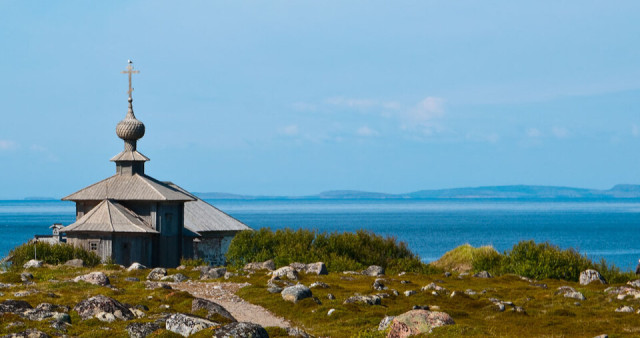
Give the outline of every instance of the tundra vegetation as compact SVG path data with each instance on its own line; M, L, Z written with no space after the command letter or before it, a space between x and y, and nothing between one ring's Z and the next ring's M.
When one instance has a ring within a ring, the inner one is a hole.
M251 233L240 233L232 243L230 249L229 279L200 280L199 261L184 261L185 269L166 269L169 275L180 273L197 283L233 282L250 284L237 292L239 296L252 303L262 306L315 336L348 337L386 337L387 331L378 329L378 325L385 316L397 316L410 310L415 306L424 306L449 314L456 324L435 328L429 336L440 337L477 336L577 336L592 337L603 333L613 337L639 336L640 332L640 315L635 312L640 306L640 289L625 283L636 277L603 262L595 263L571 249L564 250L547 243L521 242L501 254L490 247L475 248L467 244L454 249L432 264L424 264L402 243L366 232L339 234L325 234L309 231L270 231L265 229ZM103 337L126 336L126 326L132 323L157 321L168 313L182 313L206 316L203 311L191 313L193 296L185 292L162 288L150 290L145 287L145 280L151 269L129 271L115 264L99 264L92 267L75 267L55 264L69 258L65 256L46 258L38 253L39 259L54 262L39 268L24 269L18 263L0 275L0 302L12 299L28 301L32 306L45 302L68 307L72 325L66 327L66 335L82 337ZM104 322L95 318L83 320L73 308L77 303L96 295L105 295L125 304L142 309L145 316L127 321ZM242 269L245 263L273 259L277 268L302 263L325 262L329 271L327 275L300 272L294 280L287 279L273 280L270 272L265 270L250 271ZM53 336L63 334L48 321L31 321L13 313L2 313L0 321L0 335L15 333L34 328ZM321 286L310 288L312 296L293 303L284 300L280 294L266 291L273 283L310 286L315 283ZM109 277L111 288L72 280L76 277L93 271L102 271ZM600 271L609 284L592 283L583 286L577 282L581 271L590 268ZM382 294L380 304L344 303L355 294L370 296ZM359 273L370 265L379 265L386 270L383 276L370 276ZM573 288L585 297L581 300L567 297L557 289L565 286ZM286 330L275 327L266 327L271 337L287 336ZM179 337L162 326L151 337ZM490 271L494 278L473 277L478 271ZM212 328L195 333L194 337L212 336ZM624 306L632 307L634 312L615 312ZM33 278L25 282L23 272L31 273ZM339 262L332 265L332 257ZM377 289L373 287L378 278Z

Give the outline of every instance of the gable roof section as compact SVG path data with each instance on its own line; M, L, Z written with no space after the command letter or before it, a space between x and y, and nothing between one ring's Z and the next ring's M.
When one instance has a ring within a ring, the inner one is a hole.
M61 229L60 232L116 232L139 233L159 233L153 229L140 217L120 204L109 200L104 200L77 221L70 225Z
M248 226L232 217L210 204L190 193L178 186L170 182L165 182L169 185L187 194L196 200L184 203L184 227L189 230L198 234L205 232L226 231L234 231L253 230Z
M116 162L117 161L149 161L149 158L142 154L136 150L134 151L129 151L125 150L120 153L114 156L110 161Z
M108 199L119 200L160 201L193 201L196 197L175 188L167 184L156 180L149 176L137 174L131 175L121 175L117 174L113 176L89 186L77 192L63 198L62 200L78 201L87 200L104 200Z

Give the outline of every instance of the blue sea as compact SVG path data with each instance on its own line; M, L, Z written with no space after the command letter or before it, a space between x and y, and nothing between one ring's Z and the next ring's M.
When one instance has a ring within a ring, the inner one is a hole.
M426 262L437 259L443 254L461 244L468 243L475 246L492 245L500 251L510 249L517 241L532 239L538 242L548 241L563 248L572 247L594 259L603 258L625 270L634 268L640 256L640 201L561 201L439 200L207 200L212 204L255 229L266 227L273 229L290 228L301 228L332 232L352 231L364 229L386 236L393 236L404 242ZM0 201L0 255L5 256L11 248L31 238L36 234L50 234L49 226L57 221L67 225L74 221L74 204L70 202L54 201Z

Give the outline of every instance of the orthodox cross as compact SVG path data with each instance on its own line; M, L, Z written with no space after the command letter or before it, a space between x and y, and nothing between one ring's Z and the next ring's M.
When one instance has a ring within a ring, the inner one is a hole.
M128 63L127 70L120 72L124 74L128 74L129 85L129 89L128 92L130 98L132 95L133 88L132 87L132 74L136 74L140 73L139 70L133 70L132 61L128 59Z

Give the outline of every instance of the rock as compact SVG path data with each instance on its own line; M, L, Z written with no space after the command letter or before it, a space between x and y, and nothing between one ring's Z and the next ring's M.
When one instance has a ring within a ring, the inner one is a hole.
M308 264L306 266L305 273L308 274L323 275L327 275L328 271L325 264L322 262L318 262L314 263Z
M343 304L352 304L357 303L371 305L380 305L381 303L381 297L375 295L371 296L368 296L358 295L357 294L351 297L350 297L343 302Z
M447 314L443 312L433 312L425 310L411 310L394 318L390 325L391 328L386 338L402 338L414 335L429 333L435 328L447 325L451 325L455 324L454 320Z
M377 276L384 275L385 271L383 267L374 265L370 266L365 270L363 271L362 272L363 275L372 276Z
M626 282L628 283L627 284L637 288L640 288L640 279L637 280L631 281Z
M166 320L165 325L166 329L173 332L181 335L187 337L195 333L207 328L218 325L218 323L213 322L206 319L195 316L180 313L176 313L169 316Z
M411 296L417 293L415 292L417 291L412 290L408 290L404 292L404 295L407 297Z
M23 266L24 269L33 268L38 268L42 267L43 263L43 262L38 260L32 259L25 263Z
M619 312L628 313L634 312L634 311L633 307L629 306L619 306L615 311L615 312Z
M82 259L71 259L73 260L69 260L63 264L66 266L75 267L83 267L84 265L84 263Z
M169 284L162 282L145 281L145 287L147 290L151 290L161 288L168 289L172 289L172 288Z
M298 272L293 267L289 266L285 266L273 271L271 279L275 279L285 277L290 280L298 280Z
M386 289L386 287L384 284L384 279L381 279L379 278L375 280L372 286L373 289L376 290L380 291Z
M111 313L103 312L98 312L94 317L100 321L110 323L115 321L116 319L115 315Z
M82 281L88 283L101 286L106 286L110 285L110 281L108 277L102 272L91 272L91 273L75 277L73 281L78 282Z
M326 289L324 288L329 288L329 285L323 282L318 281L313 283L308 287L311 288L321 288Z
M66 332L68 327L72 325L70 323L59 321L53 320L48 323L50 323L50 327L55 329L59 331Z
M147 269L147 267L137 262L133 262L126 270L128 271L132 271L136 270ZM166 270L165 273L166 275Z
M74 309L80 316L84 320L92 318L102 312L113 314L116 319L123 320L129 320L134 318L133 313L126 307L123 304L112 298L101 295L98 295L84 300L77 304Z
M260 262L255 262L249 263L244 266L244 270L248 270L252 271L257 270L266 270L271 271L275 270L275 263L271 260L266 260L268 261Z
M127 325L126 329L128 333L130 338L144 338L148 336L152 333L162 328L160 324L152 322L145 323L132 323Z
M146 314L141 310L134 308L130 308L130 310L136 318L142 318L146 316Z
M327 312L327 315L330 316L335 312L335 309L333 308L331 309Z
M283 288L279 286L274 284L270 284L269 286L268 284L267 291L270 293L281 293L283 290Z
M310 335L303 330L298 327L288 327L290 328L286 328L287 333L289 337L307 338L311 338L314 337Z
M473 277L480 278L491 278L493 277L489 272L485 271L481 271L473 275Z
M170 281L178 283L181 282L188 280L189 278L184 275L180 273L176 273L176 274L166 276L160 279L163 281Z
M50 336L43 332L35 329L28 329L26 330L18 333L14 333L2 336L2 338L49 338Z
M303 299L312 297L312 293L309 288L302 284L297 285L284 288L281 294L282 298L286 301L296 303Z
M547 284L543 283L531 283L530 286L536 287L544 289L547 289L548 288Z
M28 302L20 300L15 300L9 299L0 303L0 313L3 312L7 312L17 314L19 314L25 311L33 308Z
M31 273L27 272L24 272L20 274L20 278L22 282L28 282L32 281L34 277L33 276Z
M330 300L335 300L335 296L333 294L329 293L328 295L327 293L327 298Z
M47 319L52 319L58 322L62 322L71 323L70 316L66 313L62 313L54 311L60 307L47 303L42 303L34 309L29 309L20 314L23 318L26 318L32 321L41 321Z
M445 272L444 273L444 277L451 277L452 273L447 271Z
M383 331L387 329L391 323L395 316L385 316L380 322L378 326L378 331Z
M469 296L475 295L478 293L476 292L471 289L468 289L464 291L464 295L465 294Z
M580 300L586 300L585 296L580 292L574 291L568 291L570 292L566 292L564 295L565 298L570 298Z
M598 271L592 269L588 269L580 273L579 281L580 285L587 285L593 282L598 282L602 284L607 284L606 280L604 279Z
M592 338L608 338L608 335L606 334L601 334L603 335L599 335Z
M191 311L194 312L203 309L207 310L207 319L212 319L211 316L218 315L228 319L233 322L237 321L224 307L214 302L205 299L199 298L195 298L192 302L192 307Z
M503 303L499 302L500 303L495 303L496 307L497 305L497 310L500 312L504 312L505 310L505 305Z
M412 308L412 310L430 310L430 307L426 305L414 305Z
M147 280L159 280L163 278L163 277L167 275L167 273L166 269L162 268L153 268L155 269L151 270L147 277Z
M519 313L526 314L526 313L525 309L519 306L515 306L512 308L512 312L513 311L517 313Z
M14 284L6 283L0 283L0 288L10 288L15 286Z
M200 270L200 278L201 280L210 279L215 279L219 278L224 277L224 276L226 272L226 268L204 267Z
M561 286L560 288L559 286L555 293L555 295L564 294L568 292L575 292L577 291L573 288L569 286Z
M235 273L227 271L224 276L224 279L229 279L235 277L239 276L238 275L238 273Z
M267 331L261 326L257 324L253 323L245 322L235 322L226 325L218 329L216 329L212 337L221 338L233 338L237 337L250 338L269 338Z
M391 291L394 296L399 296L399 292L397 290L393 289Z
M22 291L16 292L14 294L15 297L23 297L38 293L38 290L31 289L31 290Z
M446 289L440 286L439 286L432 282L432 283L429 284L421 288L421 291L424 291L433 290L437 292L446 292Z
M139 282L140 280L139 278L133 277L125 277L125 279L123 280L130 282Z

